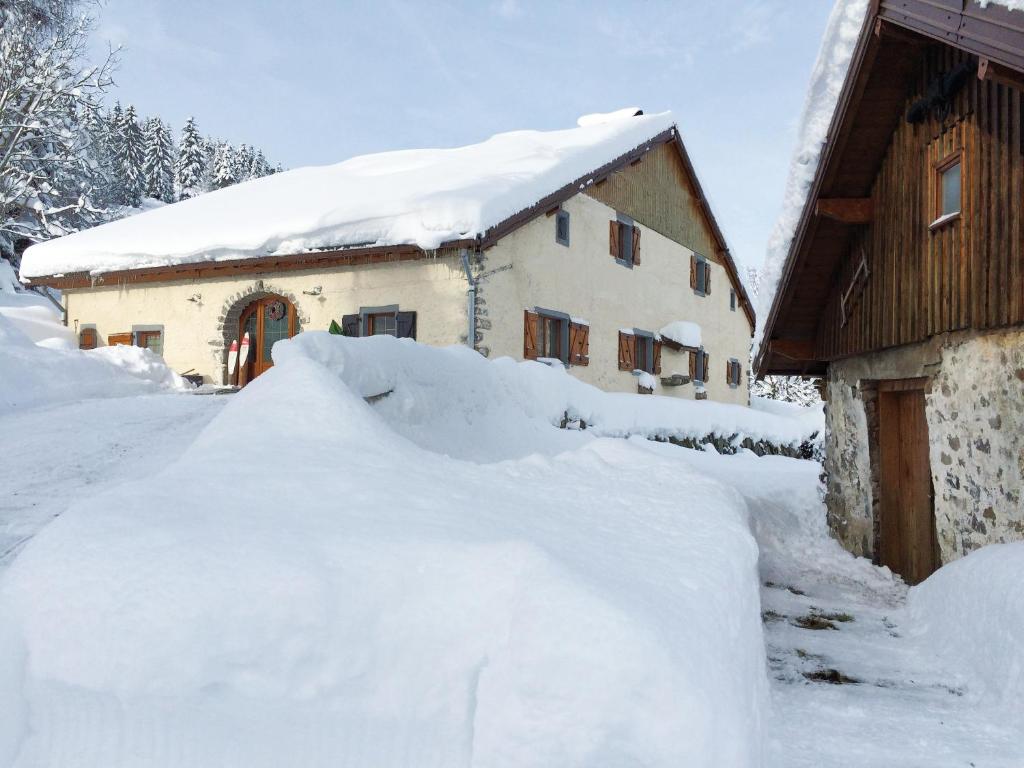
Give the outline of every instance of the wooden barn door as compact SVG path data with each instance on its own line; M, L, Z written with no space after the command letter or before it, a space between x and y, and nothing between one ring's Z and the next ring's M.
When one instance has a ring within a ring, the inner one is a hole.
M917 584L929 576L939 565L928 448L928 431L925 413L924 380L880 381L878 395L880 466L880 517L878 549L880 563L902 576L908 584Z

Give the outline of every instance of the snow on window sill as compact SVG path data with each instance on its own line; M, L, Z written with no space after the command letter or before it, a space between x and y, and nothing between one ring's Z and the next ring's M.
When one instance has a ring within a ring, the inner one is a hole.
M934 231L941 228L950 223L960 218L961 212L959 211L955 211L941 216L934 221L929 226L929 231Z

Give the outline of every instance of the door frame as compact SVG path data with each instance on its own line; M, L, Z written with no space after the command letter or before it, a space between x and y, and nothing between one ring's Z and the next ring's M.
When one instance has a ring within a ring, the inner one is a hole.
M239 316L237 333L237 337L241 342L248 320L256 313L256 329L255 336L250 343L250 360L246 366L239 362L237 377L238 386L243 386L273 366L273 361L264 361L261 354L263 343L265 312L260 310L272 301L279 301L285 304L288 316L288 339L296 336L298 323L296 306L291 300L279 294L266 294L256 298L243 308Z

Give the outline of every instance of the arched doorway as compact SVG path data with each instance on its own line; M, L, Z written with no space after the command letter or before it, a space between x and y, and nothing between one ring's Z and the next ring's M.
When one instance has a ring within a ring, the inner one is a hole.
M250 303L240 314L237 339L241 340L247 332L250 339L250 350L246 361L239 361L237 380L238 386L243 386L273 366L272 347L279 340L290 338L298 332L298 322L295 306L285 297L273 293L257 299Z

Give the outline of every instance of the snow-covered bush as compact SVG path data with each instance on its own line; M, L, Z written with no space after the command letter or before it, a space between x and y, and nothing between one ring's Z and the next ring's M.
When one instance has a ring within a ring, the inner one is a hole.
M309 335L275 346L275 367L237 394L180 459L158 474L80 502L34 537L0 582L0 765L16 753L23 764L279 766L283 765L462 766L757 766L767 681L758 596L757 555L740 495L642 441L610 440L552 428L548 412L565 393L544 393L556 373L539 364L490 363L465 350L431 350L404 340ZM449 458L470 435L481 449L473 462ZM393 392L369 406L362 394ZM519 443L533 433L532 450Z

